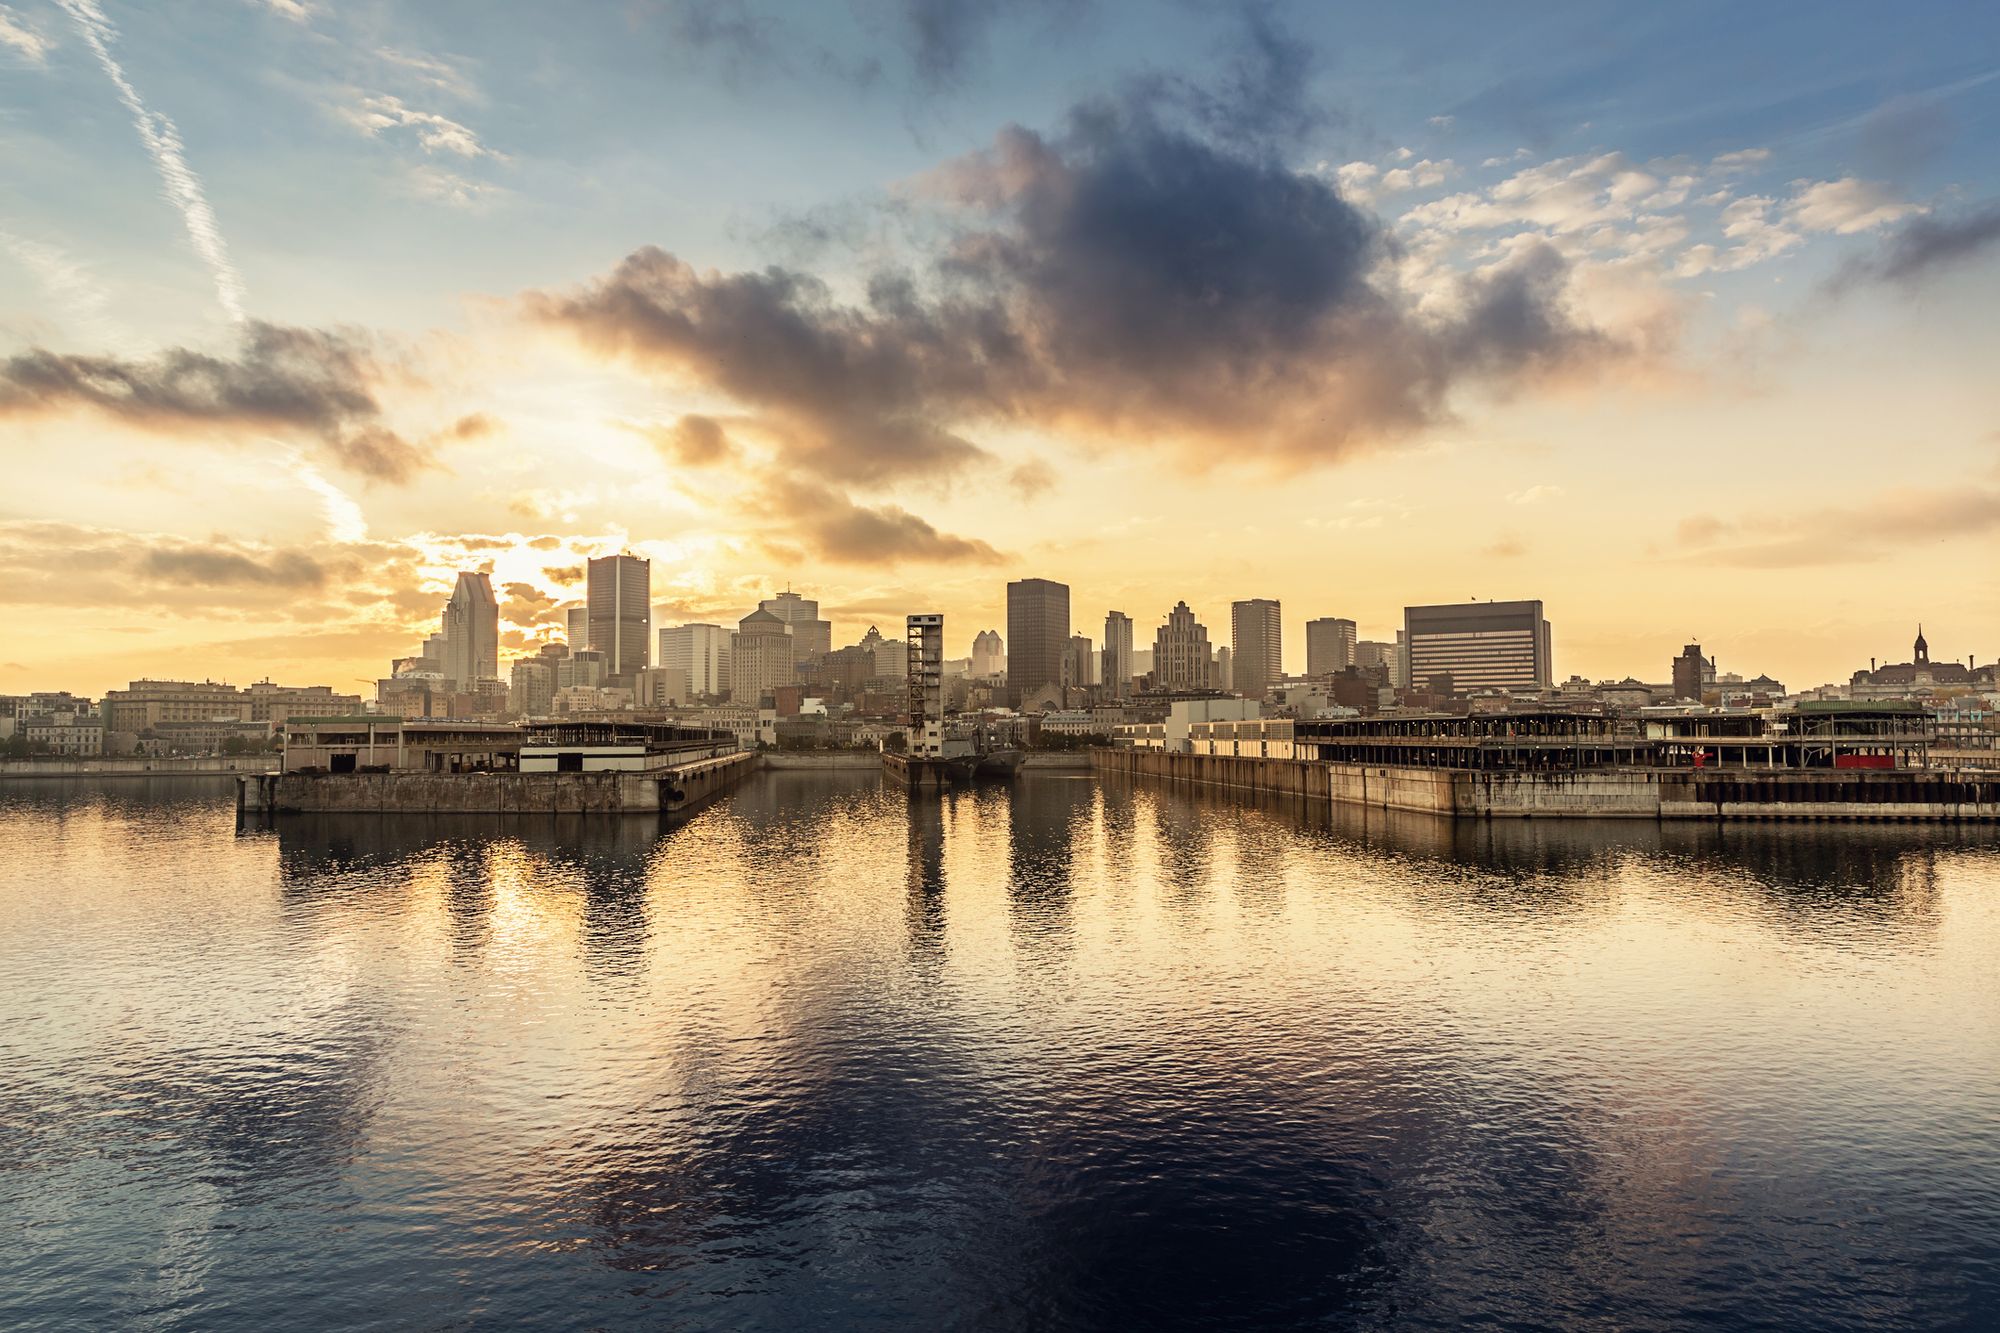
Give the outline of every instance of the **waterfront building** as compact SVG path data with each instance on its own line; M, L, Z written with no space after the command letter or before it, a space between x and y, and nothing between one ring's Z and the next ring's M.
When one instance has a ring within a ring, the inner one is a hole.
M20 725L17 732L31 748L64 757L83 758L100 757L105 751L105 728L100 717L63 715L53 717L45 716L28 720Z
M1038 695L1046 686L1061 686L1064 654L1070 634L1070 590L1067 585L1044 579L1034 578L1010 582L1007 587L1008 629L1007 679L1010 697L1018 701Z
M1353 620L1331 617L1320 617L1307 622L1305 627L1307 655L1306 675L1316 677L1329 676L1356 665L1371 665L1377 663L1362 663L1358 657L1357 627Z
M140 734L166 722L230 720L250 720L250 702L242 690L222 683L148 680L134 680L126 689L107 691L99 707L99 717L106 732ZM78 710L44 709L30 715L50 716Z
M730 648L728 632L717 624L691 623L663 628L658 633L659 642L658 665L687 672L689 690L697 697L725 697L729 691Z
M907 668L909 713L908 754L914 758L940 758L944 752L943 718L944 712L942 673L944 631L942 614L914 614L907 617Z
M499 677L499 609L487 574L480 572L461 572L443 614L443 651L442 674L457 690L470 691L476 681Z
M1903 699L1933 694L1940 689L1992 690L2000 687L2000 674L1993 663L1978 668L1970 662L1931 661L1928 643L1919 624L1910 662L1878 666L1872 659L1869 670L1852 673L1848 694L1855 701L1873 701Z
M731 698L733 702L754 706L778 688L792 684L795 678L794 640L784 622L771 612L758 610L743 618L733 641Z
M1553 683L1551 631L1539 599L1406 607L1404 632L1410 688L1427 689L1433 678L1449 676L1453 691L1549 689Z
M588 646L605 654L609 678L628 678L649 665L651 642L650 615L650 561L636 556L621 554L588 560L586 583Z
M776 616L787 625L793 635L795 661L801 663L831 651L831 622L819 618L817 601L805 598L789 589L772 598L760 601L759 608Z
M1206 628L1197 620L1185 601L1179 601L1156 631L1153 652L1154 689L1159 692L1203 691L1212 687L1212 656Z
M1126 698L1130 693L1134 673L1133 652L1133 621L1122 611L1113 610L1107 613L1100 664L1100 679L1107 697L1114 700Z
M1255 598L1233 602L1231 609L1231 688L1245 697L1261 699L1283 674L1281 603L1275 599Z
M331 686L322 685L298 687L281 686L265 679L247 686L243 694L248 705L247 721L272 724L281 723L293 716L326 716L349 715L361 711L362 701L358 694L336 693Z

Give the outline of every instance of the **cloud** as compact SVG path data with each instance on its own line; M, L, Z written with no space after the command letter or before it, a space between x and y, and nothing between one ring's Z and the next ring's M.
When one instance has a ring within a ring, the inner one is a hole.
M200 180L187 163L176 125L166 115L149 110L109 49L118 34L94 0L56 0L70 16L100 64L113 83L161 177L166 197L180 212L191 244L210 270L220 304L231 320L244 320L245 288L227 253L227 247Z
M1508 502L1517 505L1530 505L1562 496L1565 492L1562 486L1551 484L1537 484L1509 493L1507 497Z
M1713 158L1710 163L1710 171L1716 175L1732 174L1752 170L1761 166L1771 158L1771 150L1759 147L1722 153Z
M1706 514L1693 515L1679 524L1676 535L1686 558L1704 563L1759 569L1795 568L1862 562L1885 550L2000 532L2000 490L1975 485L1950 489L1901 488L1885 491L1855 505L1831 506L1780 517L1762 515L1746 523Z
M13 51L24 62L35 65L45 65L48 53L54 46L54 42L37 26L31 24L16 11L6 5L0 5L0 47Z
M664 460L671 464L689 467L708 467L732 460L736 455L735 447L721 423L710 417L697 414L686 414L670 425L657 425L640 428L642 433L652 442Z
M508 198L512 192L502 186L476 180L431 162L418 162L405 165L401 178L404 189L414 197L472 213L482 213Z
M98 342L113 342L121 336L108 314L110 293L93 271L55 245L23 237L0 228L0 248L35 276L46 295L58 309L59 317L72 323L76 330Z
M1008 484L1022 499L1027 500L1036 498L1052 489L1056 481L1055 471L1044 459L1031 458L1015 466L1008 474Z
M1885 237L1874 253L1849 260L1828 284L1837 291L1872 281L1914 286L1956 266L1982 256L2000 242L2000 201L1989 201L1966 213L1947 217L1928 215L1915 217Z
M318 11L317 5L304 0L261 0L261 7L273 14L299 24L308 24Z
M732 398L756 415L788 463L847 483L949 473L986 457L967 434L982 423L1018 423L1077 434L1182 443L1196 459L1214 461L1219 447L1296 466L1414 431L1444 416L1449 392L1466 383L1512 383L1617 353L1616 339L1580 323L1569 299L1567 261L1549 246L1516 245L1481 271L1450 280L1423 313L1396 282L1383 229L1319 176L1291 171L1269 152L1207 137L1148 97L1083 104L1055 136L1010 127L987 150L949 163L913 183L909 197L934 208L946 237L925 274L876 274L860 303L840 303L815 276L779 266L742 274L703 271L657 248L638 250L602 279L570 292L526 294L528 316L571 333L595 351Z
M504 156L483 145L473 130L459 122L437 113L417 110L406 105L401 98L387 94L366 94L350 105L336 108L335 114L368 137L377 138L392 130L411 129L417 141L428 153L445 152L467 159L488 158L505 161Z
M370 384L376 369L367 350L348 336L251 321L243 327L238 354L232 359L175 347L148 361L64 354L37 348L0 360L0 418L85 409L148 430L177 434L278 432L313 437L336 465L374 479L401 483L429 464L429 455L385 426Z
M190 545L148 551L139 565L140 572L155 579L176 584L188 583L211 587L265 586L293 589L319 588L327 581L327 571L318 561L298 552L279 551L255 556L236 550Z
M458 62L433 56L420 52L409 52L389 47L380 47L375 50L376 58L393 68L407 72L425 86L463 101L480 101L480 90Z
M1004 557L985 541L942 533L923 518L895 506L862 506L827 487L779 478L769 485L769 508L785 515L789 522L788 532L821 558L857 565L890 565L913 560L934 563L997 563Z
M1848 234L1872 229L1924 211L1920 206L1895 200L1880 184L1850 177L1837 180L1816 182L1793 181L1796 193L1785 209L1787 219L1808 230Z
M1488 559L1511 559L1523 556L1527 551L1526 545L1517 537L1509 535L1501 537L1481 549L1479 553Z

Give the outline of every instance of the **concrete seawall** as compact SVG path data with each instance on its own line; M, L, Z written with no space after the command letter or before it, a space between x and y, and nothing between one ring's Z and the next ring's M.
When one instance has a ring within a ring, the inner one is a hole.
M758 767L765 770L782 771L880 770L882 766L880 752L873 749L837 751L766 751L758 754Z
M36 759L0 760L0 778L55 778L148 776L209 776L272 772L279 762L274 754L153 758L138 756L104 758Z
M392 773L247 775L240 780L239 811L336 813L352 812L521 814L536 813L610 814L675 812L693 809L729 788L755 768L756 755L745 752L674 768L643 772L522 773L514 772L445 774Z
M1972 821L2000 820L2000 774L1811 771L1769 772L1614 769L1535 773L1501 773L1180 754L1138 749L1093 749L1095 771L1106 774L1223 789L1264 797L1276 796L1465 818L1634 818L1660 820L1893 820Z

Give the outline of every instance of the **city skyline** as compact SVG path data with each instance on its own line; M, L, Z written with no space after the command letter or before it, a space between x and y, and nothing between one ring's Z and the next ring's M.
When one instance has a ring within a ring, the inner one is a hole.
M564 630L591 560L628 553L652 563L648 620L628 635L642 660L666 624L732 625L791 586L807 591L839 645L919 611L944 614L956 657L977 629L1006 629L1005 583L1040 576L1071 588L1071 629L1096 637L1108 608L1130 614L1141 646L1182 598L1221 646L1235 601L1280 602L1285 671L1304 670L1308 620L1353 619L1360 642L1392 641L1405 606L1540 598L1557 623L1556 676L1656 679L1682 643L1803 687L1902 656L1917 618L1952 660L1999 656L2000 592L1976 574L2000 530L2000 404L1992 387L2000 88L1952 30L1846 4L1803 26L1778 13L1460 14L1453 23L1287 6L1084 6L1065 20L991 10L935 32L903 17L749 7L734 39L690 6L478 25L469 11L242 4L189 14L20 0L0 11L0 121L17 186L0 224L0 412L10 483L0 502L0 692L169 678L366 682L432 632L461 572L490 576L504 662Z

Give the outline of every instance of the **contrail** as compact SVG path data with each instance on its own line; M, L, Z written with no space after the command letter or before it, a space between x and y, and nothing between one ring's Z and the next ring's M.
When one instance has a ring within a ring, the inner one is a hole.
M162 178L163 193L181 212L191 243L212 272L220 304L232 320L243 321L245 292L241 279L231 263L216 218L205 197L200 180L186 162L177 128L167 116L148 110L109 48L118 33L94 0L56 0L75 22L83 37L114 84Z

